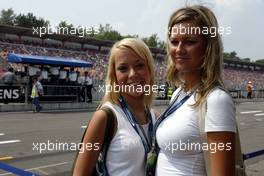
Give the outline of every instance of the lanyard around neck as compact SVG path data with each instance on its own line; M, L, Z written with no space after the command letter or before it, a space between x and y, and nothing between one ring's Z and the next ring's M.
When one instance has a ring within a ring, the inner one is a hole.
M125 100L122 96L120 96L119 101L123 111L125 114L128 120L134 129L140 137L144 147L145 151L145 153L148 153L151 149L151 141L149 141L150 140L152 139L153 129L153 124L151 115L148 108L147 112L148 110L148 118L150 122L148 130L149 134L145 134L144 130L143 129L137 122L133 114L129 108L129 107ZM148 141L148 139L147 135L149 135L149 139Z
M177 101L179 97L183 90L181 88L173 100L169 105L167 109L162 114L157 121L155 125L154 132L156 132L156 130L161 122L164 120L170 115L183 105L191 96L194 92L194 90L188 94L177 103Z

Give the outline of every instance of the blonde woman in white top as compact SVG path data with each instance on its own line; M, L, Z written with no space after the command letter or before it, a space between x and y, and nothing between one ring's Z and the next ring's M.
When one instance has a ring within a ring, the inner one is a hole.
M161 115L160 119L164 119L159 123L156 133L157 143L160 149L158 157L156 172L156 176L204 176L210 169L209 176L233 176L235 173L235 135L236 131L235 108L232 99L227 92L223 90L223 84L221 75L223 56L223 49L220 34L217 32L218 26L216 18L211 10L203 6L189 6L178 10L172 14L169 22L168 29L169 29L167 50L169 58L168 71L168 77L171 82L175 83L178 88L174 93L172 97L174 104L173 108L165 116ZM205 132L207 136L207 144L202 144L202 140L199 129L199 109L204 103L207 104L205 120ZM210 166L206 169L205 160L203 153L204 150L209 150L209 156Z
M108 107L113 111L116 117L116 121L114 135L108 148L106 160L106 166L109 176L145 176L145 167L146 153L150 150L151 138L151 130L153 127L155 117L159 114L155 114L151 107L153 96L152 90L145 91L139 87L152 86L154 83L154 77L153 60L152 55L146 44L139 39L133 38L126 38L116 43L112 48L110 53L106 83L107 91L102 102L102 107ZM103 141L107 119L106 113L101 110L97 110L94 114L90 122L84 139L84 143L99 143L101 150ZM77 176L90 175L94 168L100 151L86 151L78 156L73 175ZM133 125L137 126L137 132ZM132 124L130 116L132 118ZM150 113L145 112L150 111Z

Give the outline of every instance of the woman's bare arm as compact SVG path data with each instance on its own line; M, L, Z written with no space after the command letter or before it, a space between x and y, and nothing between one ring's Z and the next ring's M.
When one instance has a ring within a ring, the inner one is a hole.
M209 153L209 157L211 161L211 176L226 176L224 175L233 176L235 175L235 133L231 132L208 132L207 135L208 141L209 147L210 145L211 150Z
M107 121L107 115L104 111L100 110L99 110L94 113L90 122L83 141L82 147L76 161L76 163L74 167L73 176L88 176L92 174L93 169L94 169L100 152L102 147Z

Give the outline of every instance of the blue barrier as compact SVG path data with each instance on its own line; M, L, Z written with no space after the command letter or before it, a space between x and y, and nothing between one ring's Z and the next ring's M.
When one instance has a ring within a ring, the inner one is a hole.
M31 172L25 171L21 169L8 165L4 163L0 162L0 169L5 170L5 171L13 173L20 176L40 176ZM251 152L253 153L243 154L243 159L246 160L259 156L264 154L264 150L258 150L260 151Z
M26 171L23 170L12 166L8 165L4 163L0 162L0 169L4 170L8 172L10 172L17 175L22 176L39 176L39 175Z
M251 153L245 154L243 154L243 159L245 160L259 156L264 154L264 149L262 150L256 151Z

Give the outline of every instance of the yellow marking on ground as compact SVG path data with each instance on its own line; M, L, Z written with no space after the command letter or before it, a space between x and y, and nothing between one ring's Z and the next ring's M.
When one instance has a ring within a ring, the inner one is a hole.
M0 161L13 159L13 157L11 156L7 156L3 157L0 157Z

